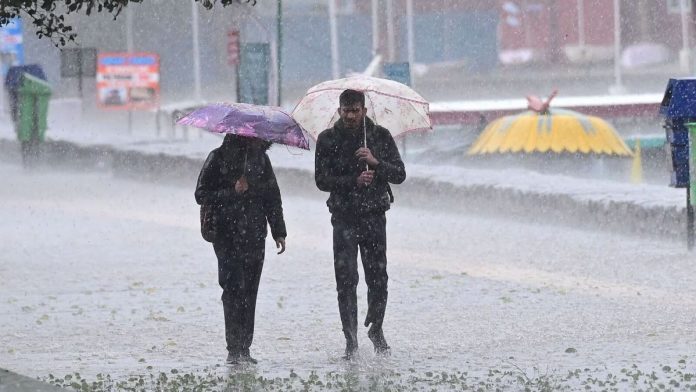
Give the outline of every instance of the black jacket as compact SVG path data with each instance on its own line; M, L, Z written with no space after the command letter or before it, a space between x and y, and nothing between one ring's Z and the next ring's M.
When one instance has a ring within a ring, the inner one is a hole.
M387 129L375 124L368 118L366 122L367 146L380 163L375 168L369 168L376 171L373 183L366 187L359 188L356 181L361 172L365 170L365 163L361 163L354 155L356 150L363 146L363 131L346 130L343 126L343 122L339 119L334 126L322 132L318 137L315 156L315 182L319 189L330 193L327 205L332 214L348 215L357 214L382 213L390 208L390 194L389 183L401 184L406 178L405 168L393 138Z
M283 215L281 196L269 157L264 151L249 152L246 157L246 171L245 169L245 147L228 147L224 145L211 151L201 170L195 192L195 198L198 204L211 204L217 206L218 221L222 223L218 229L224 238L238 239L242 241L263 241L267 234L267 221L270 226L273 239L287 236ZM236 194L234 187L235 183L242 175L244 171L250 188L244 194Z

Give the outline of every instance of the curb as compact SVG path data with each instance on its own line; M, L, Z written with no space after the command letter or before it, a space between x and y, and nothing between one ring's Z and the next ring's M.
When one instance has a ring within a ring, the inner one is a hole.
M686 219L684 209L667 206L644 206L630 201L622 202L600 202L576 199L569 195L540 193L480 184L460 186L447 182L410 176L405 183L393 188L398 205L490 216L523 219L527 222L552 224L592 230L600 230L659 238L685 238ZM114 176L155 183L174 184L190 187L192 194L203 159L199 159L165 154L153 154L129 150L122 150L106 145L81 146L66 141L46 141L41 148L42 159L50 161L52 166L105 171L110 170ZM315 188L313 173L309 170L283 167L275 167L275 171L280 186L286 194L316 197L323 200L326 196ZM18 142L0 138L0 160L15 162L19 161Z

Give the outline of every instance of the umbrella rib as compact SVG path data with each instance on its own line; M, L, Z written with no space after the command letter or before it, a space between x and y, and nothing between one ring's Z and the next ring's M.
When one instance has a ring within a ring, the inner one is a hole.
M419 131L426 130L432 130L432 127L420 127L416 128L406 129L398 135L395 137L400 137L406 134L406 133ZM376 118L376 112L374 105L374 102L366 95L366 99L369 100L373 112ZM413 102L409 102L409 104L414 108L412 109L417 109L414 105L413 107ZM376 119L375 120L375 124L379 125L376 121ZM426 114L428 117L429 119L429 114Z
M394 137L397 138L401 138L405 136L407 134L414 132L427 131L431 131L432 129L433 128L425 127L420 127L416 128L413 128L405 130L401 133L398 135Z
M283 110L279 110L277 111L281 113L298 125L301 130L305 132L307 132L302 125L293 118L292 115L287 113Z
M381 91L369 88L367 89L361 89L357 88L355 89L364 92L372 92L377 94L408 101L426 105L429 109L429 103L426 101L422 101L392 94L383 93ZM326 91L343 91L351 87L334 88L336 87L327 87L329 88L324 88L312 91L307 93L306 96Z
M368 97L370 96L365 95L365 98L370 101L370 105L371 105L374 117L375 117L374 121L376 124L376 120L377 114L375 109L374 102Z
M432 121L429 113L429 109L427 109L425 114L424 116L431 125L429 128L421 127L415 129L405 130L404 133L415 130L426 129L432 129ZM416 113L418 113L418 109L414 104L414 103L409 101L409 104Z

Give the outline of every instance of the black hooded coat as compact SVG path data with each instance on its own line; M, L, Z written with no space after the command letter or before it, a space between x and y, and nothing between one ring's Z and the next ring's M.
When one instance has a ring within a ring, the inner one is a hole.
M264 241L267 235L267 221L271 229L272 237L276 239L287 235L283 215L281 195L269 157L264 150L250 150L242 137L226 137L222 145L210 153L201 170L195 192L195 198L198 204L214 205L218 223L217 227L221 241L236 239L252 244ZM249 187L247 191L241 194L236 193L234 185L242 175L246 176Z
M343 215L382 213L390 209L390 190L389 183L398 184L402 183L406 177L405 167L393 138L387 129L376 124L366 117L366 134L367 146L380 163L374 169L375 173L373 181L368 187L358 187L356 180L362 171L366 169L365 165L355 157L355 151L364 145L364 136L362 130L349 130L344 127L343 121L339 119L334 126L322 132L318 137L315 156L315 183L321 191L331 192L326 204L332 214Z
M256 299L265 256L265 241L269 224L274 239L285 238L286 234L280 191L268 156L265 152L270 144L260 147L258 143L251 143L248 139L234 135L226 135L223 145L210 153L200 173L195 193L197 204L214 206L216 233L213 244L218 263L218 281L223 290L221 299L223 304L227 349L232 360L241 357L250 357L249 349L253 340ZM235 191L235 184L243 175L247 180L248 190L240 194Z

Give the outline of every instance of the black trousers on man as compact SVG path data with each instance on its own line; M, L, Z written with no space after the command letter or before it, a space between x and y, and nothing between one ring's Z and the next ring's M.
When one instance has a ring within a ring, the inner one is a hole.
M349 216L345 215L333 214L331 220L333 227L334 264L338 295L339 311L344 333L348 348L357 348L357 299L356 290L359 278L357 262L358 249L360 251L368 292L368 309L365 326L372 324L371 330L377 330L381 333L381 329L385 313L388 293L387 288L388 277L387 273L386 242L386 218L384 212L374 214Z
M228 353L235 355L249 355L249 349L253 340L256 301L265 253L265 243L261 241L244 242L239 239L235 240L228 239L213 244L218 261L218 273L219 283L223 290L222 298L225 324L225 333Z

